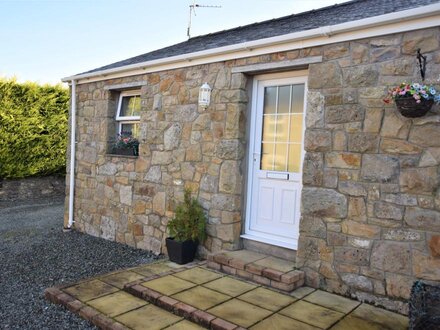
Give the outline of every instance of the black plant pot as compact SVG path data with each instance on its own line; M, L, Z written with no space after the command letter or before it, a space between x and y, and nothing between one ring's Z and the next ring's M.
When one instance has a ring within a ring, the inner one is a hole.
M166 238L166 245L170 261L174 262L178 264L185 264L190 262L194 260L195 254L197 250L198 242L196 241L189 240L182 242L177 241L172 238Z
M404 117L413 118L421 117L425 115L431 108L434 102L433 100L427 100L422 98L418 104L415 99L411 96L412 97L399 97L395 99L396 106L399 111Z

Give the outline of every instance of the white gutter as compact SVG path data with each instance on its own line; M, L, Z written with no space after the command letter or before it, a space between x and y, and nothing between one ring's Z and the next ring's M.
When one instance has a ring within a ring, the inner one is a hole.
M69 213L67 229L71 229L74 222L74 196L75 174L75 149L76 139L76 82L73 78L71 81L71 128L70 151L70 170L69 193Z
M180 62L190 62L197 59L230 53L244 51L250 52L258 48L267 47L305 40L314 38L327 37L324 41L320 41L319 44L331 43L329 37L339 34L387 25L395 23L401 23L404 21L413 20L440 14L440 3L430 5L406 10L344 23L303 31L237 44L185 54L138 63L125 66L71 76L62 79L63 83L74 79L78 80L87 79L95 77L102 77L98 80L111 79L110 75L137 70L145 70L145 72L152 72L151 68L155 66L160 66ZM433 26L432 21L425 26L421 25L411 26L411 29L425 28L427 26ZM399 28L397 31L388 30L381 34L399 32ZM440 21L434 20L434 26L440 25ZM248 52L247 56L253 55ZM143 72L136 72L137 75Z

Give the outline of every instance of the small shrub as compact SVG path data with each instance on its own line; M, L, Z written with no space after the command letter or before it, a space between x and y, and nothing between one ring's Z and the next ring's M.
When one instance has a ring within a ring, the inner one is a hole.
M177 241L182 242L188 240L203 242L206 237L206 233L205 231L207 218L203 209L200 204L196 199L191 197L191 190L186 189L184 193L184 202L178 205L176 209L175 216L167 225L171 237L172 237Z

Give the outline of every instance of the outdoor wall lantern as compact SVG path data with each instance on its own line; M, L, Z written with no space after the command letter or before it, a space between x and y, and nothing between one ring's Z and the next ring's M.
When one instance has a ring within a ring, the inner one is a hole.
M198 99L199 106L200 106L204 109L205 109L210 105L211 89L211 88L206 81L200 88L199 91L199 101Z

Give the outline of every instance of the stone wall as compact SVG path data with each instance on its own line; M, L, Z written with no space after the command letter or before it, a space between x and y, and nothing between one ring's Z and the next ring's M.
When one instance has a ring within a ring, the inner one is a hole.
M64 176L60 176L52 175L53 176L39 177L32 177L20 179L0 179L0 205L9 205L12 203L25 203L31 201L36 201L46 199L53 199L62 200L64 197L65 184L64 183L65 179Z
M438 106L422 119L406 119L397 113L393 104L385 105L382 100L389 86L400 84L404 80L419 80L415 58L416 49L420 47L428 57L427 82L436 82L440 72L439 28L279 53L130 77L77 85L78 113L77 156L75 207L75 227L84 232L159 253L164 251L165 227L177 203L182 200L184 187L191 188L209 214L208 238L200 252L238 249L240 245L239 237L244 219L244 186L246 174L246 127L251 76L230 72L233 66L282 61L321 55L324 62L309 66L309 89L306 122L302 209L297 266L306 271L308 285L374 302L389 308L405 312L411 284L416 278L440 280L440 260L438 256L440 228L439 166L440 162L440 118ZM141 141L139 158L107 155L109 144L115 133L114 119L118 92L105 89L111 86L142 81ZM206 80L213 88L211 105L205 110L197 107L198 89Z
M426 83L435 83L440 88L440 30L432 29L332 45L323 48L324 63L309 66L309 101L305 142L304 181L300 242L297 257L297 266L305 270L308 285L352 296L404 312L408 309L404 302L409 296L412 283L417 279L440 280L440 259L438 254L440 229L440 190L439 186L440 142L440 114L438 105L425 117L418 119L407 119L398 114L394 104L386 105L382 101L388 86L395 86L404 81L420 81L415 56L418 47L428 57Z
M219 63L140 76L79 85L77 89L78 104L77 163L75 206L75 227L87 233L152 251L156 253L165 253L166 224L173 215L176 204L183 200L184 187L191 189L209 215L208 238L200 252L238 249L241 230L242 187L247 95L245 88L247 78L241 74L231 74L230 67ZM110 142L115 135L114 119L118 92L104 89L109 86L137 82L147 83L141 89L141 133L139 157L126 157L107 154ZM199 87L206 81L213 87L210 106L205 110L197 106Z

